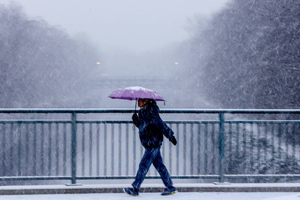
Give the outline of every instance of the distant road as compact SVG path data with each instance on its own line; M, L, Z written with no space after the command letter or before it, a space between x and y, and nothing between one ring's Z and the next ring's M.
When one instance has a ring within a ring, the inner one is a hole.
M123 88L133 86L139 86L151 89L156 91L164 97L167 101L167 107L171 107L173 108L177 107L186 108L208 108L213 107L204 99L204 95L200 92L199 92L197 87L188 87L186 83L188 81L181 79L177 79L173 77L141 77L137 78L133 77L98 77L89 81L89 88L87 88L86 101L81 103L84 105L96 105L96 107L126 107L134 105L129 102L118 101L109 99L108 96L110 93L119 88ZM165 106L161 107L165 109Z

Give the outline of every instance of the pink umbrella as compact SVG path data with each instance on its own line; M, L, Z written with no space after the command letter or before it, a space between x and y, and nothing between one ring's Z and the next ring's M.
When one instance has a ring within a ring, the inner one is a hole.
M156 92L152 90L145 88L137 86L133 86L135 87L129 87L122 89L115 90L112 94L109 95L110 98L115 99L135 100L137 100L140 98L145 99L152 99L156 101L165 101L165 99L160 95Z

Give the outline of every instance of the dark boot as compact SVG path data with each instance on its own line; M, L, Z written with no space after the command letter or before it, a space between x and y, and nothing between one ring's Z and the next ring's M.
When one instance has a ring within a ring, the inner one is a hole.
M174 193L176 192L176 188L172 186L167 188L166 188L163 193L160 194L164 196L175 194Z
M134 196L138 196L139 194L139 190L136 188L124 188L123 191L129 195Z

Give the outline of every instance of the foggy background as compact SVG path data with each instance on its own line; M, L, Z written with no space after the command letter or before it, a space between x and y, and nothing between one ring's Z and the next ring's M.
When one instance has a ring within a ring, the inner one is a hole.
M19 25L12 21L5 23L1 31L3 36L8 34L11 40L20 40L20 45L24 46L23 41L28 47L22 47L25 51L18 62L12 57L17 55L3 55L2 62L6 63L8 59L12 59L16 64L9 63L10 67L19 64L15 67L20 69L20 62L24 65L35 65L35 71L30 73L37 78L33 80L28 74L28 79L32 80L31 86L25 78L18 77L18 82L37 89L30 89L15 91L3 88L8 93L6 97L14 100L10 102L4 101L1 107L132 107L135 103L126 101L112 100L106 98L112 91L121 87L135 86L137 85L151 88L163 95L167 101L166 107L203 107L203 105L196 105L188 100L179 100L183 95L184 87L178 69L186 67L179 61L181 56L176 53L183 47L179 46L191 37L190 26L196 23L197 15L207 19L223 7L227 1L223 0L213 1L202 1L194 0L187 2L180 0L154 1L144 2L132 0L124 1L99 1L91 0L86 2L78 1L39 1L35 0L19 1L12 1L0 0L2 10L8 12L1 15L10 15L7 20L17 16ZM29 28L26 24L34 24L38 27ZM57 69L59 74L48 74ZM73 70L80 78L70 74ZM12 42L9 48L17 48ZM29 36L34 44L26 40ZM29 35L22 38L20 33ZM16 82L12 90L17 90ZM51 58L46 56L57 53ZM24 60L29 60L28 64L24 64ZM10 31L17 31L12 36ZM26 100L31 96L34 100ZM47 28L47 35L43 32ZM77 47L70 47L76 43ZM46 72L45 67L51 71ZM68 39L70 44L65 44ZM63 69L67 70L64 75ZM48 81L57 82L53 84ZM7 30L13 27L13 30Z
M144 51L157 50L172 43L177 43L189 38L189 33L185 31L186 23L188 18L193 18L198 15L209 16L224 6L225 0L217 0L212 2L207 0L191 0L187 2L180 0L148 1L128 0L124 1L118 0L107 1L103 0L90 0L85 2L68 0L62 1L48 1L27 0L25 1L13 1L19 3L27 14L33 19L43 19L50 24L61 28L71 35L83 34L92 39L95 44L102 50L115 52L121 50L137 53L140 53Z
M138 1L89 1L84 3L77 1L7 1L1 0L1 27L0 31L1 51L0 59L1 69L1 88L2 96L0 103L2 107L132 107L134 102L107 99L108 95L117 88L131 86L142 86L157 90L167 101L166 107L209 108L299 108L299 40L297 36L299 32L298 12L299 14L299 4L296 0L278 1L212 1L163 1L142 2Z

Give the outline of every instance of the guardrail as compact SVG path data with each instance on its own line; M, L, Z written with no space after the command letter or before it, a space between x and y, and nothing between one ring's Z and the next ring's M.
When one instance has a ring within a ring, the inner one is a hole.
M138 137L137 129L133 127L131 120L132 109L0 109L0 151L2 159L0 161L0 180L5 181L17 180L21 181L32 180L71 180L71 184L76 184L76 180L103 179L130 179L134 178L143 150ZM162 117L173 130L178 141L178 145L174 146L168 142L164 142L162 149L164 161L173 179L210 179L222 182L226 180L246 178L256 181L276 181L300 178L299 160L300 130L299 110L284 109L276 110L246 110L212 109L166 109L160 111ZM153 167L146 178L160 178Z

